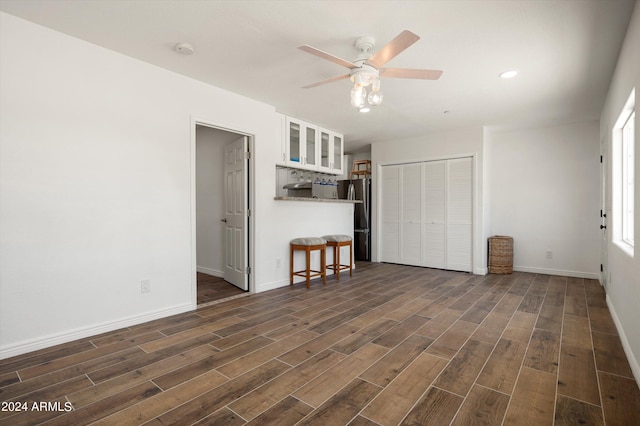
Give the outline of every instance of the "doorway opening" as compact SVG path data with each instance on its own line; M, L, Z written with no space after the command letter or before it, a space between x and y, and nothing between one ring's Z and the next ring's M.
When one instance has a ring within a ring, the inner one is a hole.
M251 161L249 153L253 142L251 136L195 120L193 124L194 137L192 141L192 181L193 185L192 196L192 262L193 266L192 281L192 293L194 304L199 307L248 294L251 290L250 263L250 245L252 225L250 216L251 190L250 179Z

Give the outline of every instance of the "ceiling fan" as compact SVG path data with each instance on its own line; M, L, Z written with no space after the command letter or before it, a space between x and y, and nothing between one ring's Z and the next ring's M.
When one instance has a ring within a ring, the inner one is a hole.
M362 112L368 112L366 101L372 106L379 105L382 101L382 94L380 90L380 77L438 80L442 74L441 70L410 69L402 68L383 68L384 65L421 38L408 30L404 30L384 47L374 54L371 53L375 44L375 38L368 36L357 37L354 45L360 53L353 62L338 57L308 45L299 46L299 49L349 69L349 73L311 84L302 88L311 88L349 78L354 84L351 94L351 104ZM373 86L368 96L365 88L369 85Z

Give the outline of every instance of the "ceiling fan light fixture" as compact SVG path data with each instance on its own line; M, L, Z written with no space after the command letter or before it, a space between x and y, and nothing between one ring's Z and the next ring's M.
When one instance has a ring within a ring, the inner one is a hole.
M383 99L383 95L380 89L380 81L377 77L372 83L372 87L367 99L371 106L377 106L381 104Z
M351 90L350 95L351 105L355 108L360 108L364 107L366 99L366 90L363 86L355 85Z
M381 91L377 90L377 91L372 90L369 94L368 97L368 103L372 106L377 106L381 104L383 99L383 95Z
M353 61L346 60L308 45L298 46L301 50L349 69L349 73L305 86L303 88L311 88L349 78L354 85L351 90L350 95L351 105L362 112L368 112L370 106L376 106L382 104L383 96L380 90L380 76L399 78L430 80L438 80L443 72L439 70L392 68L383 68L385 64L419 40L420 37L408 30L404 30L375 54L371 54L376 40L370 36L357 37L354 46L362 53ZM370 85L372 86L368 95L366 88Z

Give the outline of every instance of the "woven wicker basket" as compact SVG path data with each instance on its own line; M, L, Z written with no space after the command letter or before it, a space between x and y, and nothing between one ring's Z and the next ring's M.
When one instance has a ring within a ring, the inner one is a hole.
M494 274L511 274L513 271L513 238L506 236L493 236L488 238L488 272Z

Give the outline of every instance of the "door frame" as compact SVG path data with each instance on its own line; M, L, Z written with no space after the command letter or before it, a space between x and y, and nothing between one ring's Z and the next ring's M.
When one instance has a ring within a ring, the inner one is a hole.
M601 219L600 260L601 264L599 281L602 286L607 288L608 284L608 274L609 270L608 263L608 246L610 231L608 227L613 222L608 220L611 214L608 210L607 199L608 192L607 181L607 176L608 144L606 138L602 138L600 142L600 215Z
M248 275L248 293L255 293L255 269L254 265L255 253L255 190L255 181L254 134L231 128L201 117L191 116L190 121L190 198L189 202L190 208L190 230L191 234L190 249L190 278L191 302L193 309L197 309L197 252L196 239L197 235L196 224L196 126L202 126L237 134L248 138L248 149L251 154L248 159L248 167L245 191L247 198L247 208L251 213L248 218L245 244L247 244L247 261L245 266L251 271Z

